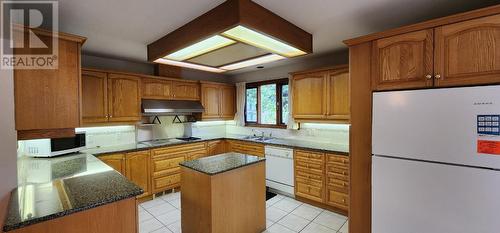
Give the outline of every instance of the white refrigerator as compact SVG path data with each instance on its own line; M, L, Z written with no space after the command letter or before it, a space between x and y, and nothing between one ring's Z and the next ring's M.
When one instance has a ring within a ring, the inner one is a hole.
M372 149L373 153L372 166L372 233L500 233L500 225L500 86L484 86L480 87L454 88L373 93Z

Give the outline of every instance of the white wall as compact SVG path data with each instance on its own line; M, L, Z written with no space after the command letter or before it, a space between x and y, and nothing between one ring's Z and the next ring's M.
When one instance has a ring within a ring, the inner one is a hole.
M0 70L0 104L1 108L0 115L0 188L0 226L3 226L4 216L6 209L9 195L13 188L17 186L17 141L16 143L17 135L15 130L14 111L14 97L13 93L14 89L13 80L13 72L10 70Z

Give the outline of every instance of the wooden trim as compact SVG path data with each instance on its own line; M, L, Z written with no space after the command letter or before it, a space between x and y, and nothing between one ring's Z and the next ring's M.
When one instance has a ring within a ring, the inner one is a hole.
M251 127L268 128L277 128L286 129L287 127L287 125L279 124L276 125L272 124L258 124L250 122L246 122L245 125L247 127Z
M288 77L283 79L279 79L262 81L250 83L247 83L245 89L257 89L257 122L251 122L247 121L246 116L246 104L245 107L244 115L245 117L245 126L251 127L272 128L287 128L286 124L282 124L282 102L281 98L282 92L282 85L289 85L289 81ZM276 101L278 106L276 110L276 124L261 124L260 114L261 110L260 106L261 100L260 101L261 86L270 84L276 84ZM246 100L246 94L245 97Z
M373 45L369 42L351 47L350 48L350 89L351 103L350 108L351 115L350 120L351 124L349 133L350 137L349 149L350 153L350 187L349 191L350 195L349 208L349 233L371 233L371 161L372 111L371 67L371 47Z
M171 81L181 82L190 83L198 83L201 81L193 80L185 80L187 79L174 78L159 76L150 75L137 73L128 72L112 70L103 69L89 68L82 68L83 71L99 72L103 72L111 74L115 74L126 75L136 76L142 78L146 78L162 80Z
M69 128L65 129L50 129L28 130L23 130L17 131L17 139L20 140L38 139L41 138L58 138L71 137L75 136L75 129L73 128Z
M500 14L500 5L492 6L480 9L457 14L436 19L426 21L419 23L401 27L381 32L371 34L343 41L347 46L352 46L375 40L400 34L432 28L448 24L450 24L468 20L496 14Z
M335 70L335 71L339 70L340 71L343 69L348 69L350 65L346 64L341 64L343 65L339 65L324 67L318 68L305 70L293 72L288 73L291 75L295 75L313 73L325 71Z
M38 35L40 35L52 37L68 41L71 41L76 42L82 44L87 40L87 38L82 36L61 32L51 31L40 28L30 28L28 27L23 25L17 24L13 24L14 31L15 30L21 30L21 28L29 28L29 30L33 32Z
M265 34L268 36L302 50L307 53L312 53L312 35L256 3L248 0L228 0L172 32L152 43L148 44L148 61L152 62L157 59L165 56L175 51L214 35L219 34L238 25L242 25Z
M235 85L230 83L212 82L214 81L199 81L200 84L206 84L219 85L223 85L233 87L235 87Z

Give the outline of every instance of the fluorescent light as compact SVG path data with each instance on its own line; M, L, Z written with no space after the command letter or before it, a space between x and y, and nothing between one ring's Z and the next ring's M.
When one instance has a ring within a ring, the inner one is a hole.
M271 55L267 55L248 60L243 61L231 64L221 67L220 68L220 69L227 70L234 70L242 68L260 64L266 63L283 59L285 59L285 57L275 54L269 54Z
M307 53L298 49L265 35L247 28L243 26L239 25L221 34L223 35L236 40L264 49L269 50L275 53L288 57L292 57L306 54Z
M227 71L225 70L224 70L212 67L194 64L189 63L170 60L164 58L160 58L156 60L153 62L160 63L170 65L183 67L200 70L211 72L220 73Z
M220 48L236 43L236 41L217 35L211 37L199 42L177 51L164 57L164 58L177 61L182 61Z

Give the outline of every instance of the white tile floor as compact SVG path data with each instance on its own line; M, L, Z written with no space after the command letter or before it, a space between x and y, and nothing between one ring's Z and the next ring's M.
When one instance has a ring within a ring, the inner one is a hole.
M281 195L277 195L266 202L267 214L266 227L268 228L263 233L294 233L298 232L305 233L348 233L348 222L346 217L320 208L309 205ZM180 193L176 192L162 196L150 201L140 204L139 209L139 233L176 233L181 232L180 197Z

